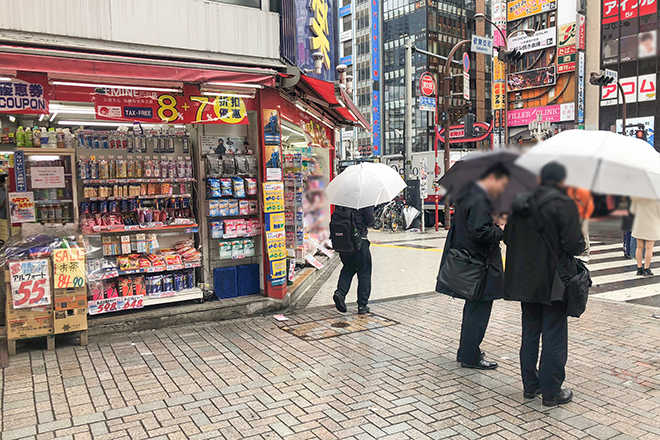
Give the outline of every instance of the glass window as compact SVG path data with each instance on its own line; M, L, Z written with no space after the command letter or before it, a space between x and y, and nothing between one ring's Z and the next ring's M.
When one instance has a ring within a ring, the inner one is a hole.
M602 62L604 66L618 63L618 58L619 52L618 48L619 42L619 23L612 23L608 24L604 24L602 28Z
M347 41L342 43L343 54L344 58L346 56L352 55L352 41Z
M353 16L349 15L342 18L342 27L343 31L348 31L352 29L352 17Z

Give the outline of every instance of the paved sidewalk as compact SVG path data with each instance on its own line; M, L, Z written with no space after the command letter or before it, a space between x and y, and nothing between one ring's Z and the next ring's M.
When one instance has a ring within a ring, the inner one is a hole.
M33 349L12 358L2 377L2 439L34 438L101 439L241 439L306 439L310 438L401 439L443 438L464 439L660 439L660 320L652 318L654 308L592 299L584 318L571 321L567 384L576 391L575 401L561 408L543 412L540 400L523 400L516 358L520 336L518 304L496 302L484 349L502 365L495 372L475 372L459 368L455 361L461 302L441 295L374 304L373 312L379 316L360 321L356 315L344 315L347 326L337 324L338 313L332 309L304 310L283 324L267 317L183 327L91 340L89 347L65 346L52 353ZM313 330L320 322L326 325L326 333ZM321 339L334 331L347 334Z

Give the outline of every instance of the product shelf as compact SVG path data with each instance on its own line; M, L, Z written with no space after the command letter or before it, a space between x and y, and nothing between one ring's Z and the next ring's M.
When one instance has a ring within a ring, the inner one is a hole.
M175 293L174 295L155 298L145 296L143 302L144 307L149 306L169 303L189 300L202 299L203 293L200 288L193 288L191 289L185 289L181 291Z
M35 205L46 205L55 204L72 203L75 201L71 199L65 199L63 200L36 200L34 201Z
M105 234L131 232L148 232L178 229L191 229L184 232L185 233L193 233L198 232L198 224L192 224L168 225L163 224L159 225L155 224L145 227L143 227L138 225L132 226L112 227L114 228L99 226L93 226L93 231L97 233Z
M126 275L145 274L159 273L171 271L177 271L201 267L201 261L196 263L186 263L179 265L172 265L160 268L161 267L152 267L130 270L122 270L114 269L108 270L104 273L94 277L90 277L90 281L98 281L115 278Z
M81 180L83 185L104 184L120 184L143 183L181 183L194 182L197 180L193 178L119 178L117 179L87 179Z
M92 197L86 198L83 200L90 201L102 201L125 200L139 199L142 200L158 199L179 198L192 197L192 194L173 194L171 195L159 195L137 196L131 196L113 197L115 196L107 197Z

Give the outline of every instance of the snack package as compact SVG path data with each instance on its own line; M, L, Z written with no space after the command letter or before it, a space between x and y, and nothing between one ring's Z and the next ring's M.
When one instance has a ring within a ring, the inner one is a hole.
M229 199L228 202L228 215L230 216L234 216L239 215L239 209L238 200L234 199Z
M172 254L174 255L167 255L166 254L165 259L167 266L177 266L182 264L181 256L177 254Z
M224 237L223 236L223 221L211 221L210 223L211 237L212 238L216 239Z
M234 240L230 243L232 243L232 259L241 259L245 257L243 242L243 240Z
M216 200L210 200L208 201L209 207L209 216L212 217L217 217L221 216L219 204L220 201Z
M231 259L232 257L232 245L230 241L223 241L219 242L219 255L220 259Z
M231 196L233 195L232 188L232 181L233 180L224 178L220 180L221 196Z
M257 174L259 170L258 171L258 166L256 157L252 156L247 156L246 161L247 159L248 169L248 174L253 175Z
M246 195L245 189L245 185L243 179L239 177L232 177L233 195L238 198L244 198Z
M226 175L235 175L236 173L236 166L235 162L234 157L229 157L225 156L223 160L223 174Z
M210 179L207 179L207 196L210 198L218 198L222 197L221 183L219 179L212 178L208 178Z
M247 200L240 200L239 203L239 214L242 215L249 215L250 213L249 205L249 201Z
M228 216L229 214L229 200L225 199L223 200L219 200L218 207L220 216Z
M250 195L256 195L257 193L257 183L256 179L252 178L245 178L245 181L247 189L247 194Z
M254 257L255 255L255 244L253 239L246 239L243 241L244 253L245 257Z

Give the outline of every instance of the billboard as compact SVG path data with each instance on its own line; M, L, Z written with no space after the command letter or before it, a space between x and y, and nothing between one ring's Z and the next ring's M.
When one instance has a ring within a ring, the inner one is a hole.
M647 141L651 146L654 146L654 116L649 116L647 117L628 118L626 121L626 131L625 135L628 136L635 137L637 130L642 125L646 135ZM616 132L620 134L622 133L622 119L616 119Z
M577 27L575 22L562 25L559 28L559 32L557 56L557 70L558 74L575 71L576 63L576 45Z
M371 37L372 42L371 51L371 65L372 79L374 84L372 94L372 116L373 138L373 155L381 155L381 147L380 136L381 132L380 115L380 52L381 48L380 35L380 6L381 0L371 0Z
M510 127L527 125L532 122L537 120L538 115L541 115L543 121L555 122L572 121L574 120L575 112L575 103L568 103L564 104L559 104L541 107L529 108L507 111L507 125Z
M657 92L657 81L656 74L650 74L637 77L620 78L620 83L624 92L627 103L650 101L656 100ZM621 105L622 99L618 95L618 86L614 83L601 88L601 106L609 106L617 104L617 100Z
M507 17L508 21L516 20L549 11L556 10L557 6L556 0L514 0L507 3Z
M334 81L337 62L337 36L336 9L335 0L295 0L296 18L297 60L299 69L314 69L313 53L318 52L323 53L322 73L314 77L327 81Z
M508 91L517 91L542 87L553 85L556 83L556 76L555 65L546 67L522 72L509 74L507 80Z
M556 27L551 27L551 28L539 30L533 36L529 37L525 35L515 36L509 39L508 44L508 50L517 50L523 53L534 51L555 46L556 44L556 36L557 32Z
M613 23L622 20L628 20L639 16L643 16L656 13L657 11L657 0L638 0L634 1L630 0L602 0L602 23L604 24Z

